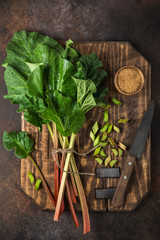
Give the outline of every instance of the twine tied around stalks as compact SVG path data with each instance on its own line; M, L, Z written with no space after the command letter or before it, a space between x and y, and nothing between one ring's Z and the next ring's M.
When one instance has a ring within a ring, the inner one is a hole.
M52 155L54 159L54 160L60 169L64 172L66 172L72 174L87 175L94 176L95 174L96 173L80 172L74 172L69 170L67 171L63 169L57 160L55 156L56 153L63 153L61 154L68 153L74 153L78 155L79 156L85 157L85 156L89 154L93 151L98 147L102 145L100 144L96 146L84 153L80 153L76 152L73 148L68 148L64 149L60 148L53 148L52 151Z

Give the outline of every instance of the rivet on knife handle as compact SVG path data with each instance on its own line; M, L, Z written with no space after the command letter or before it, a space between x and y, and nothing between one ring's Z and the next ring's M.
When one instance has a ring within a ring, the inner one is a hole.
M118 207L122 205L123 205L124 200L124 196L127 185L129 181L130 176L132 172L133 167L135 162L135 157L129 155L123 170L117 187L112 201L112 206L114 207Z

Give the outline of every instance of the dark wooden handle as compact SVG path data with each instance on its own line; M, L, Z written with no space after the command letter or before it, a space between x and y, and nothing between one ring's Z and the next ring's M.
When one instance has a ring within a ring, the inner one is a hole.
M133 167L135 162L135 157L133 157L129 155L127 159L127 161L122 172L119 182L114 195L112 202L112 206L114 207L118 207L122 205L123 205L125 191L128 183L129 181L130 176L132 172Z

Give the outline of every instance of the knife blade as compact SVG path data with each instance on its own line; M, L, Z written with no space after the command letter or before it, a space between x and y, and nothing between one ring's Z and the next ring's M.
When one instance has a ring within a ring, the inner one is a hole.
M126 162L123 170L118 184L112 201L112 206L114 207L118 207L122 205L124 201L124 196L126 188L134 166L136 159L140 160L142 156L144 150L148 135L152 120L154 109L154 101L152 101L149 106L146 112L143 117L139 127L137 131L133 142L130 148L130 151Z
M96 171L96 177L99 178L119 178L120 176L120 168L115 167L113 168L97 168Z

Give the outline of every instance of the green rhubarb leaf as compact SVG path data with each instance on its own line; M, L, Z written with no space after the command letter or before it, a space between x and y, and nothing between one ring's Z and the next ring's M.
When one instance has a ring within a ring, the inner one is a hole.
M40 179L38 179L35 184L35 190L38 191L40 187L42 180Z
M92 156L94 156L98 155L101 149L101 147L97 147L94 152L94 155Z
M32 53L33 50L40 44L45 45L52 49L56 50L57 52L61 53L65 50L63 48L58 42L51 38L47 36L44 36L36 32L18 31L16 32L15 32L13 37L11 41L7 44L7 56L13 60L13 58L17 58L21 60L21 61L27 58L29 58Z
M101 158L95 158L96 161L101 165L102 165L103 161Z
M26 110L26 109L30 108L32 104L31 104L30 100L26 95L22 94L22 95L13 96L15 97L11 99L11 102L14 104L19 104L19 110L18 108L17 112L21 112Z
M42 130L42 119L38 114L31 110L26 110L24 114L24 117L25 121L26 121L39 128L39 132L40 131Z
M10 98L12 103L15 104L19 104L19 108L18 112L24 111L28 109L32 108L32 110L40 112L44 111L46 107L44 105L43 99L40 98L43 97L43 85L42 87L42 91L39 89L41 89L41 85L39 79L40 68L43 72L43 66L38 67L30 76L28 81L18 72L12 67L8 65L7 69L5 71L5 78L8 91L8 95L4 97L6 98ZM29 91L34 97L29 98L27 95Z
M47 99L49 106L47 110L43 113L42 112L41 117L45 120L53 121L56 125L57 128L63 136L70 136L72 132L76 134L82 127L83 124L85 120L85 118L84 114L81 109L79 104L72 99L73 98L63 96L62 94L57 91L52 92L48 91L47 94Z
M93 126L92 129L94 136L96 134L99 129L98 122L96 121Z
M66 42L66 47L63 54L63 58L65 58L72 62L73 63L79 60L80 55L79 54L72 46L74 42L70 39Z
M24 95L27 94L27 83L25 77L22 76L16 69L9 65L8 64L7 68L4 73L4 78L6 83L8 94L9 95L5 95L4 98L10 98L11 100L20 95Z
M77 71L75 67L71 62L66 59L62 58L64 51L63 47L57 43L54 39L49 38L34 32L30 33L25 31L21 31L15 33L11 41L7 46L7 57L4 62L3 66L8 68L8 64L12 65L17 71L25 76L29 77L31 72L36 69L36 66L39 67L43 64L45 68L45 76L47 79L47 85L49 84L51 90L56 90L60 92L66 96L75 97L76 95L76 85L72 77Z
M90 133L90 137L92 140L93 142L95 140L95 136L91 130Z
M94 53L93 53L89 55L82 55L79 60L79 61L81 65L81 69L79 64L79 67L80 71L78 76L80 76L77 78L86 79L90 79L95 83L96 87L99 86L102 81L107 74L105 71L101 70L101 68L103 65L101 61L99 60L98 56ZM85 70L85 75L84 73ZM83 68L83 72L82 70Z
M104 108L106 107L106 103L105 98L107 96L108 92L108 88L105 87L104 83L101 83L100 86L97 87L97 91L95 95L94 93L94 97L96 102L97 107L101 107Z
M112 102L117 105L121 105L122 103L118 100L116 98L112 98Z
M113 167L117 162L117 160L111 160L110 163L110 167Z
M109 111L105 110L104 115L104 119L103 120L104 122L108 122L108 112Z
M11 41L7 44L7 56L3 63L2 62L2 66L7 67L8 67L8 64L12 65L17 71L21 73L25 76L29 76L30 72L31 73L30 69L26 63L26 62L33 63L41 63L46 62L50 60L50 56L49 51L52 50L58 55L62 54L64 50L62 46L58 44L58 42L53 39L48 37L49 36L44 36L36 32L18 31L19 32L15 32L13 37ZM48 51L44 49L43 53L40 49L37 49L42 47L40 46L48 48Z
M103 149L101 149L100 151L100 155L103 157L106 157L106 155Z
M76 96L77 87L75 82L73 78L74 73L75 75L76 70L73 64L67 60L62 58L57 58L59 59L54 59L54 61L52 61L52 64L49 69L48 79L48 83L50 88L50 91L52 91L56 90L65 96L75 98Z
M30 96L35 96L33 97L42 98L43 100L44 96L44 88L43 77L44 65L40 65L42 66L39 66L30 74L28 79L27 82L28 92Z
M32 109L32 111L37 112L35 113L39 114L45 111L46 109L46 107L42 98L38 98L34 97L28 98L25 96L20 96L19 98L18 96L16 100L14 97L14 101L13 103L19 104L19 108L17 112L20 112Z
M118 156L118 151L115 149L111 149L111 151L115 154L113 155Z
M100 140L100 135L99 137L98 135L94 141L94 146L97 146L99 144Z
M109 122L107 122L100 131L101 132L106 132L109 126Z
M102 91L99 92L99 88L106 73L100 68L104 65L99 60L96 54L82 56L72 47L73 43L70 39L66 44L66 50L53 39L34 32L20 31L15 33L12 39L7 46L7 56L2 65L7 68L5 73L8 92L7 98L10 98L12 102L20 104L18 112L25 111L24 118L28 121L41 129L43 123L47 123L51 121L55 122L56 126L63 136L70 136L72 132L77 133L81 128L85 120L84 112L86 112L95 106L100 106L101 103L96 101L104 95L106 88L102 85ZM77 96L79 100L75 100Z
M42 66L40 65L44 66L44 63L34 63L26 62L26 63L29 68L31 72L32 73L36 68Z
M30 180L31 184L33 184L35 179L34 178L33 174L30 172L28 172L28 176Z
M81 106L82 111L85 113L86 113L94 107L98 106L97 105L94 98L92 93L90 92L86 97L84 100L83 104Z
M8 133L5 131L3 135L3 145L6 150L11 151L13 149L15 149L15 154L18 158L22 159L26 159L28 156L30 152L34 150L34 144L33 140L29 137L27 132L14 132Z
M34 111L38 114L39 114L43 113L46 109L48 107L46 107L44 102L42 98L32 97L28 100L30 101L30 106L28 106L28 109L32 109Z
M86 80L73 78L77 86L77 101L80 105L83 112L85 113L90 110L97 105L94 98L93 95L96 91L96 87L92 80L88 79Z
M97 106L105 106L107 105L102 102L104 102L104 98L107 94L109 89L104 87L104 83L102 81L107 74L104 70L100 69L103 65L95 53L93 53L89 55L84 55L80 57L79 61L76 63L78 71L75 75L76 78L85 80L89 79L93 81L97 89L97 91L94 95L94 98Z

